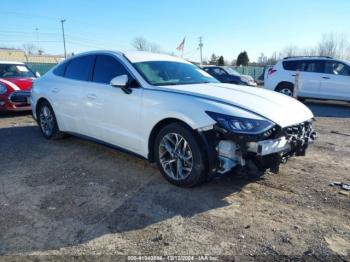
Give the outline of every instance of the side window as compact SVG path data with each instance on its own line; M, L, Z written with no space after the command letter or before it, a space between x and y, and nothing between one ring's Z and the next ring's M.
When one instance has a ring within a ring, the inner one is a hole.
M89 75L94 61L95 56L93 55L85 55L87 56L76 57L78 58L73 58L67 65L67 67L65 73L65 77L68 78L78 80L86 81L89 79Z
M303 71L308 72L319 73L323 73L324 63L323 61L311 61L307 62Z
M345 64L334 61L325 62L325 72L326 74L341 75L346 76L350 76L350 68L347 66Z
M227 73L225 71L220 68L215 68L214 70L214 74L219 75L224 75Z
M301 61L295 60L291 61L284 61L283 63L283 67L285 70L292 71L302 70L301 65Z
M123 75L127 74L130 78L130 75L122 64L114 58L110 56L106 55L99 55L96 60L95 65L93 76L93 82L103 83L105 84L109 84L112 79L117 76Z
M64 62L60 64L54 69L53 73L56 75L61 76L63 77L65 72L66 66L66 64L68 63Z

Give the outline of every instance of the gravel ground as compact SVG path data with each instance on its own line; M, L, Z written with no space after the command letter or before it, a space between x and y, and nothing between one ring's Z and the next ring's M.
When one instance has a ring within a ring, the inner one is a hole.
M116 255L225 255L215 259L270 260L280 260L282 255L294 257L304 256L312 260L333 260L346 261L350 259L350 198L349 193L329 184L334 181L350 182L350 104L308 103L317 117L316 126L320 138L310 148L307 156L292 159L282 167L279 175L268 174L258 179L232 173L193 189L181 189L167 183L161 176L156 167L146 161L91 142L72 137L56 141L45 140L29 114L13 114L0 116L0 255L2 260L15 261L25 259L35 261L42 259L46 261L73 257L77 260L92 256L104 255L105 260L111 260Z

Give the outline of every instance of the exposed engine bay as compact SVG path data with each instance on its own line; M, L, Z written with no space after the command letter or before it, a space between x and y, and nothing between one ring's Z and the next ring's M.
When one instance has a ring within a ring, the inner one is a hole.
M269 169L271 172L278 173L280 164L286 162L291 156L304 156L309 145L315 140L317 136L311 121L307 121L296 125L284 128L275 127L259 135L238 135L221 128L215 125L212 130L206 131L205 135L210 143L211 151L216 153L210 157L215 158L212 162L212 172L223 174L238 166L243 167L249 164L254 164L256 168L262 171Z

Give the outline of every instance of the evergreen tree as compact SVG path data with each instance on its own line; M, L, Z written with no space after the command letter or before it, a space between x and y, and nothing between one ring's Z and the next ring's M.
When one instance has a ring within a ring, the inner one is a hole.
M249 59L248 55L246 51L242 52L238 55L237 60L237 66L248 66L249 60Z
M217 65L220 66L224 66L225 62L224 64L224 57L222 56L221 55L217 61Z
M216 65L217 61L217 56L213 53L211 56L209 63L212 65Z

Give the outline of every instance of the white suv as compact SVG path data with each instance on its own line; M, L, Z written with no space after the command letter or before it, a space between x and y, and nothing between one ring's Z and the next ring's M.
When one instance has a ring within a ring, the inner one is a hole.
M313 114L306 106L294 99L278 93L257 88L220 83L200 68L180 58L165 55L139 52L124 53L109 51L98 51L78 55L64 61L35 82L31 95L31 104L34 118L37 120L43 136L48 139L61 137L62 132L80 136L125 150L157 163L164 177L174 184L181 186L193 186L205 180L210 173L226 173L236 166L252 166L277 172L280 163L294 155L304 155L309 144L316 137L312 125Z
M286 94L290 96L295 96L299 98L327 99L332 100L350 101L350 62L338 60L330 57L319 57L287 57L280 61L274 66L266 70L264 82L265 82L265 88ZM295 79L299 71L299 81ZM295 83L298 83L298 89L295 88Z

